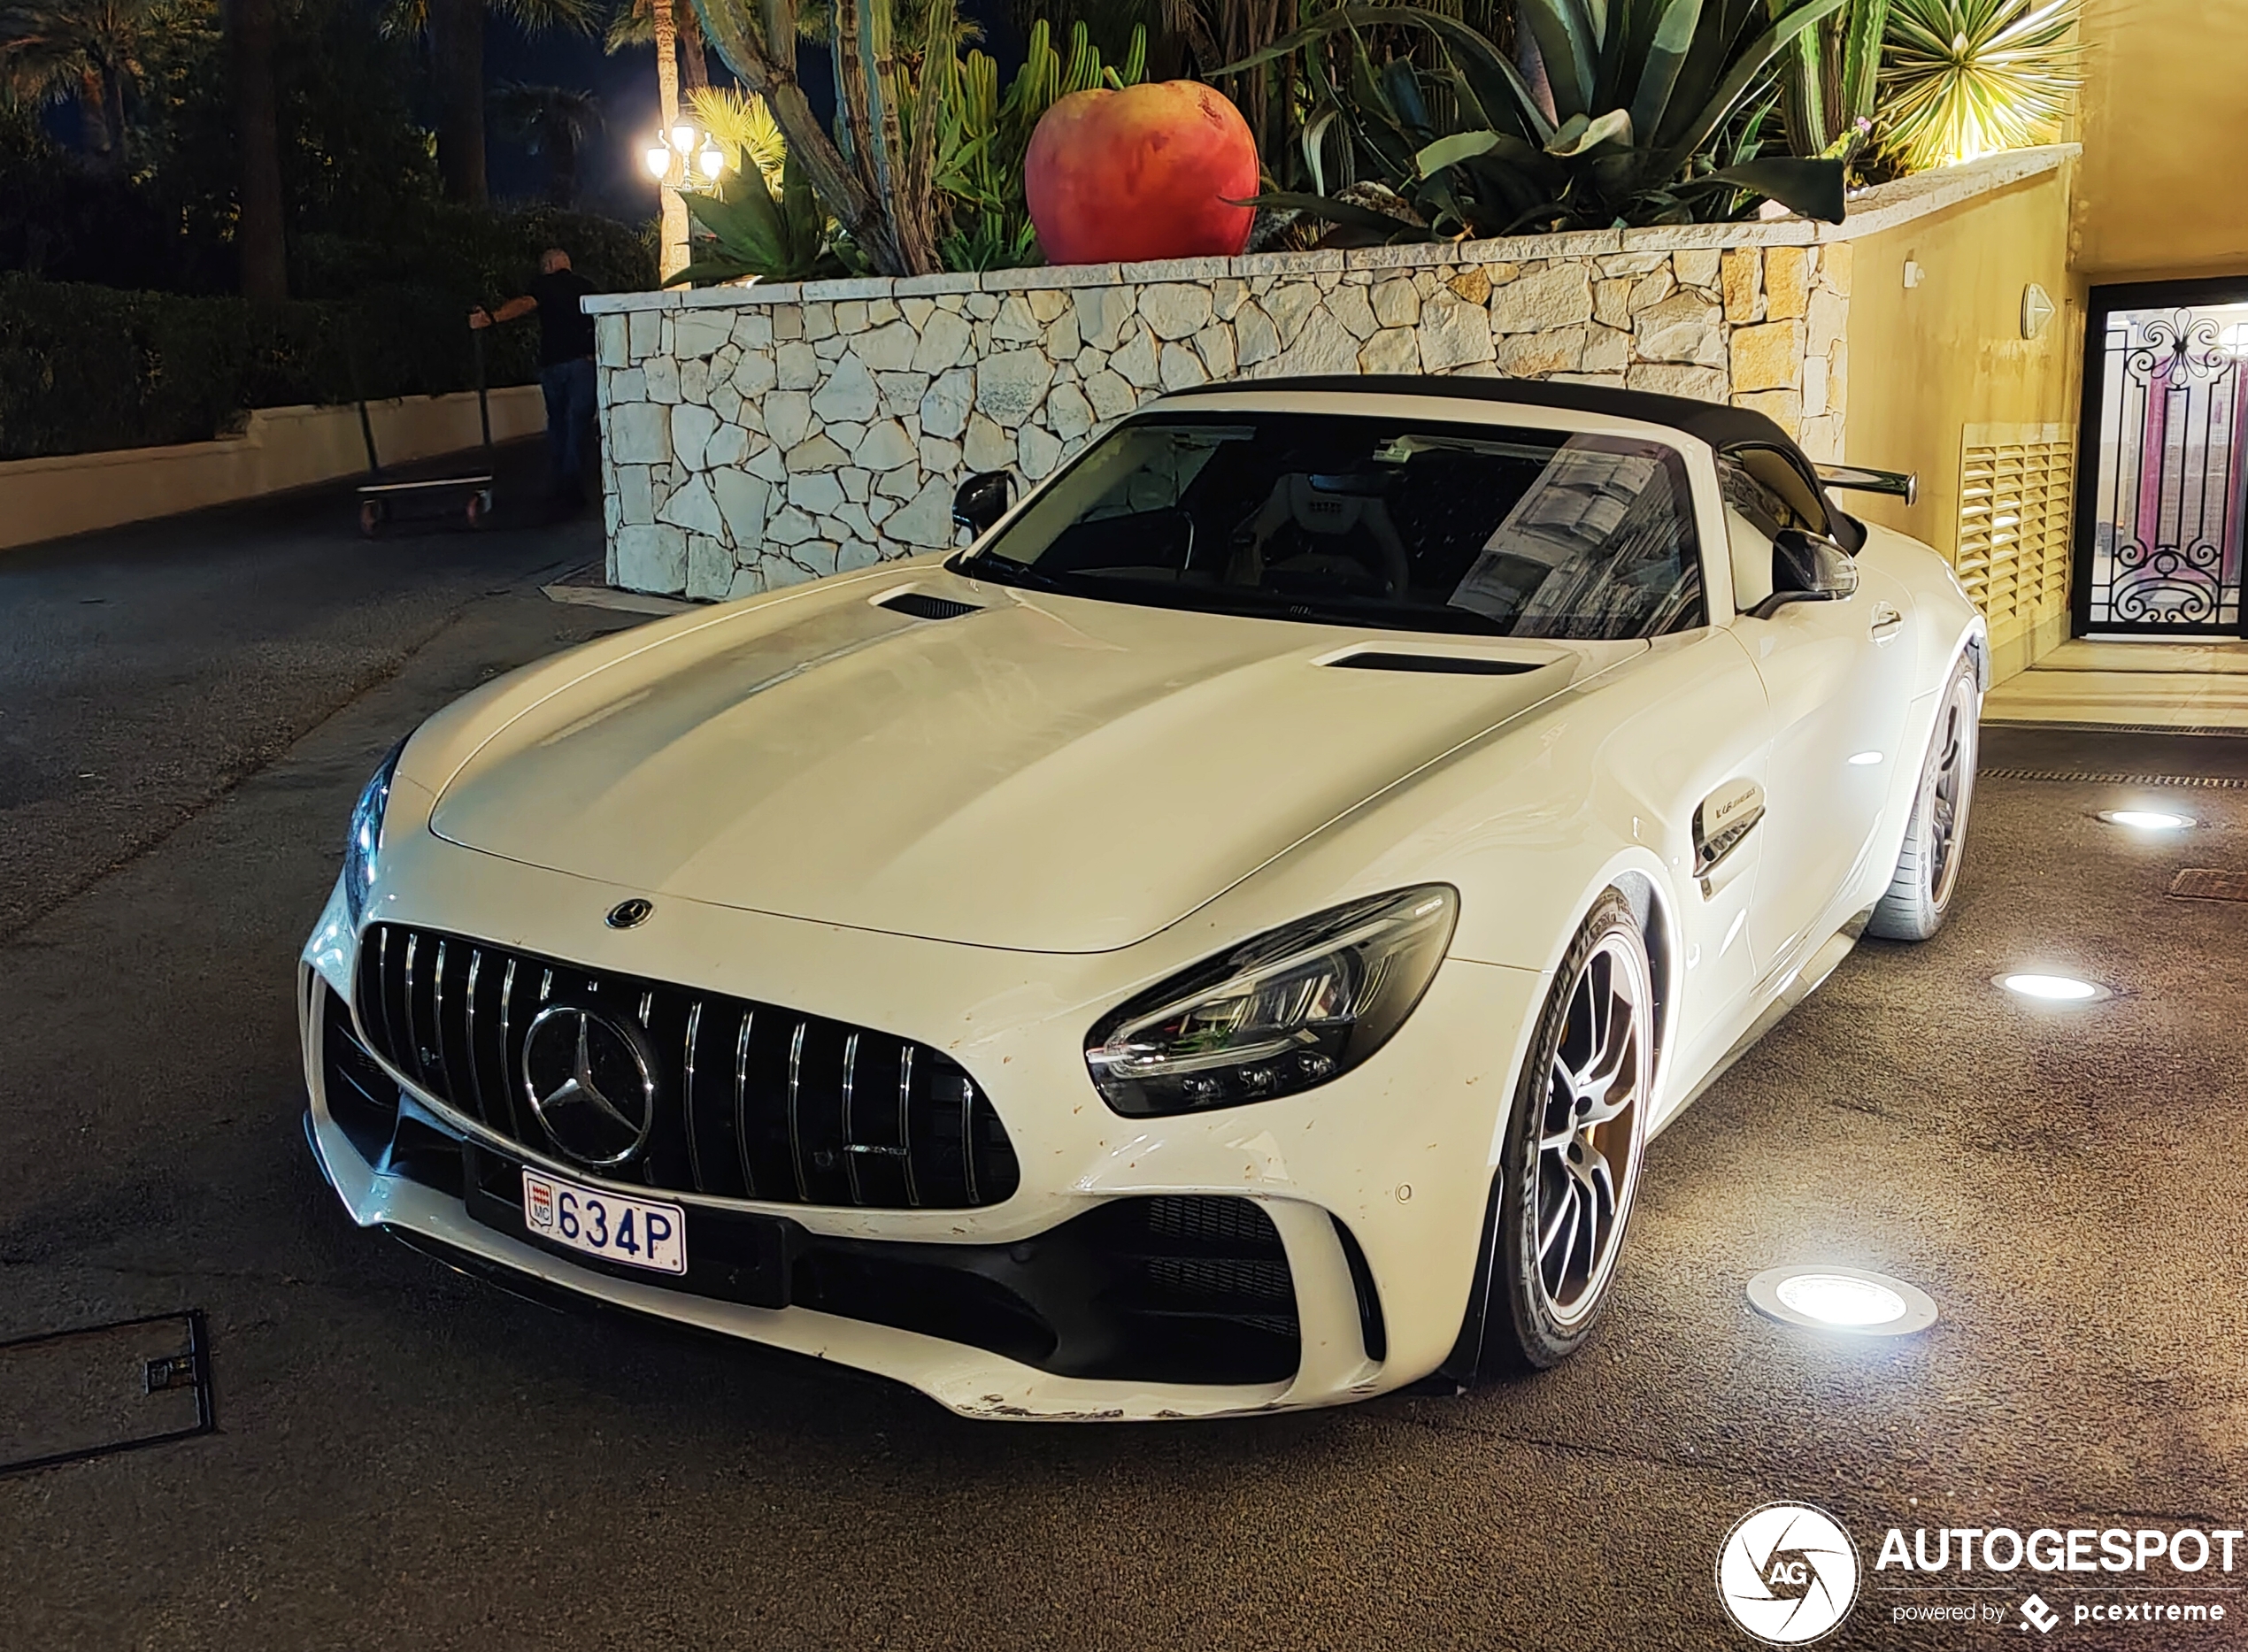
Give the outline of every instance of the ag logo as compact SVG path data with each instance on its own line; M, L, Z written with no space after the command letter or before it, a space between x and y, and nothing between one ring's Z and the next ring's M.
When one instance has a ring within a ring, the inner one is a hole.
M1716 1577L1718 1594L1728 1615L1740 1628L1769 1645L1790 1646L1814 1641L1838 1627L1853 1605L1859 1587L1859 1566L1855 1547L1839 1524L1823 1511L1804 1503L1766 1504L1735 1525L1720 1550Z

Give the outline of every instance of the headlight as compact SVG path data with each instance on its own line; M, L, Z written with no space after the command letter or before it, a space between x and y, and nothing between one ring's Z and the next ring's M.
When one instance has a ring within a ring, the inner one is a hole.
M1087 1059L1095 1083L1115 1112L1133 1116L1179 1114L1272 1099L1326 1083L1367 1059L1396 1032L1422 996L1447 949L1457 916L1457 891L1431 884L1351 903L1266 934L1142 994L1101 1022L1088 1037Z
M392 781L406 741L403 739L389 752L362 790L350 815L343 880L350 918L355 928L363 914L366 896L375 874L375 865Z

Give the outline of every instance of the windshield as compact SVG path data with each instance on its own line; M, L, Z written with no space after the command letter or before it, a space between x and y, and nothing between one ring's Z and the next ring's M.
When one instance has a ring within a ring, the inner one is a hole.
M1662 443L1612 436L1343 415L1239 413L1135 419L1110 432L990 542L957 565L966 574L1091 598L1358 626L1581 640L1651 637L1705 623L1689 485L1679 452Z

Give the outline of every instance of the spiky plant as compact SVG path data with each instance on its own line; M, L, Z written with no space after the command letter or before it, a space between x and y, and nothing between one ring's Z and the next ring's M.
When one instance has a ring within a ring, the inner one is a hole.
M1423 240L1729 219L1757 195L1832 222L1844 217L1844 167L1840 159L1746 154L1725 138L1759 102L1777 58L1801 35L1842 8L1846 0L1771 0L1776 19L1756 0L1517 0L1516 50L1528 70L1478 31L1424 4L1348 3L1323 8L1302 27L1224 73L1298 54L1313 94L1308 134L1330 109L1351 133L1365 167L1410 210L1410 218L1329 196L1268 190L1255 204L1328 219L1357 234ZM1369 46L1412 29L1434 39L1433 69L1384 45Z
M739 172L753 165L775 194L779 190L787 146L784 135L762 97L729 87L691 89L689 99L697 119L725 153L728 170Z
M1024 61L1002 96L995 60L980 50L953 59L934 88L940 100L936 185L947 225L939 245L947 267L958 270L1012 267L1040 261L1025 196L1024 162L1030 138L1044 112L1060 97L1105 84L1117 88L1139 82L1145 68L1146 31L1135 25L1121 64L1105 65L1082 19L1072 25L1067 58L1055 48L1048 24L1041 18L1029 29Z
M1782 112L1790 145L1798 156L1853 156L1875 111L1881 50L1891 0L1850 0L1847 4L1796 38L1781 57ZM1767 0L1774 17L1785 15L1787 0Z
M1918 170L2054 140L2080 80L2075 33L2080 0L1891 0L1880 80L1881 103L1877 123L1884 149L1904 170Z

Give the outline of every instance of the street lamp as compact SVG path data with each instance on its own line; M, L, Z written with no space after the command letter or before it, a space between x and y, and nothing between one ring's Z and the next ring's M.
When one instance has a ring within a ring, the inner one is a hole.
M652 138L643 150L643 160L649 173L658 183L674 189L687 187L697 171L704 183L715 183L728 165L727 155L713 134L703 131L684 120Z

